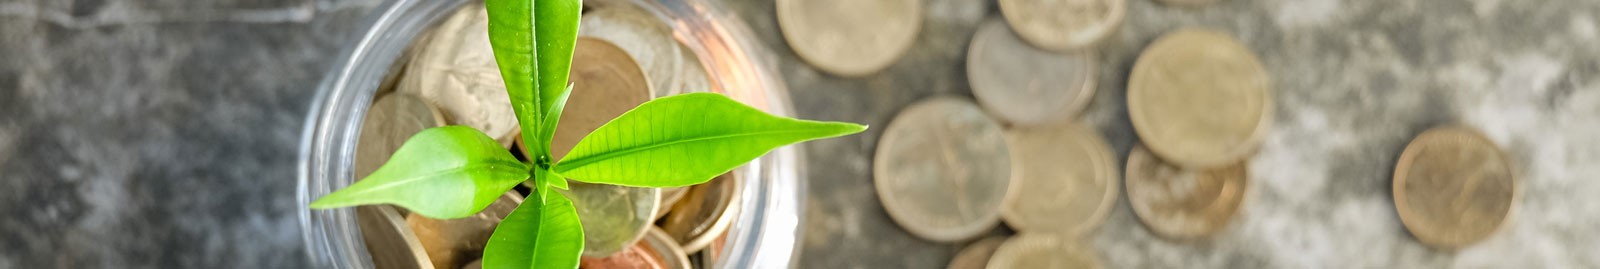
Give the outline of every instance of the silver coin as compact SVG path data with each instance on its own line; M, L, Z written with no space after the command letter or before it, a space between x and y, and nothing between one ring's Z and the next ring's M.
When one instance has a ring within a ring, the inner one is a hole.
M955 98L941 97L914 104L904 110L891 122L881 138L874 157L874 183L878 197L892 219L912 234L932 241L953 242L971 238L995 227L999 221L1002 201L1011 185L1010 167L1012 161L1000 126L969 101Z
M889 66L909 49L920 29L923 16L922 0L777 0L777 12L779 27L791 47L802 60L826 72L841 76L864 76L881 70Z
M633 58L645 73L654 92L654 96L662 97L671 95L681 91L680 75L684 66L681 57L680 47L672 36L672 29L660 18L633 5L618 4L601 6L582 15L578 35L606 40L620 48Z
M661 188L662 196L662 200L657 211L655 218L659 219L671 212L671 208L674 206L686 196L688 192L689 187L673 187L671 188Z
M1096 87L1095 56L1091 50L1081 50L1065 53L1057 53L1041 50L1027 44L1016 36L1005 23L997 19L991 19L980 25L969 47L967 65L968 78L974 95L983 107L1006 122L1016 125L1040 125L1070 122L1091 101Z
M1003 236L995 236L980 240L967 246L955 256L947 266L947 269L985 269L992 256L1001 244L1005 242L1007 238Z
M1012 192L1008 193L1000 214L1006 223L1019 231L1073 235L1080 235L1093 229L1103 222L1114 207L1119 188L1115 157L1101 135L1088 127L1076 124L1066 124L1034 128L1009 129L1008 134L1012 164L1011 175Z
M464 218L443 220L430 218L417 214L410 214L405 217L405 222L415 234L418 240L426 251L435 268L453 268L462 264L476 254L482 252L494 230L502 220L524 201L522 195L514 191L508 191L477 214Z
M424 99L437 106L447 116L451 123L473 127L494 138L504 146L510 146L519 127L494 57L487 33L487 12L481 4L467 4L452 14L437 28L407 68L407 73L398 86L398 92L413 94Z
M557 190L572 200L584 232L584 256L593 257L605 257L622 250L640 240L652 225L660 197L660 189L632 187L605 184L593 184L571 181L568 190Z
M1115 31L1121 24L1126 14L1126 0L999 0L999 6L1005 18L1023 39L1038 47L1054 51L1065 51L1086 48L1104 39Z
M1088 246L1075 242L1056 234L1048 234L1028 233L1024 232L1008 240L997 249L986 267L993 269L1028 268L1051 269L1080 269L1101 268L1101 264L1095 250Z
M374 264L379 268L433 268L428 256L415 234L407 227L404 219L393 207L384 205L370 205L356 207L358 221L363 240Z
M381 96L368 110L364 118L356 150L354 165L354 177L363 179L379 168L391 158L394 152L412 136L428 128L442 126L445 118L440 111L423 100L407 94L399 93L392 93Z

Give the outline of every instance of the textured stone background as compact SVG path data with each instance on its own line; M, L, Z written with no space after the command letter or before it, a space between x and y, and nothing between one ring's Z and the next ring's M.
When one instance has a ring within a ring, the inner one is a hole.
M1124 200L1090 240L1109 267L1336 267L1600 267L1600 181L1600 99L1599 2L1584 0L1519 1L1485 0L1365 1L1309 0L1231 0L1198 9L1167 8L1146 0L1128 0L1128 21L1101 48L1100 87L1084 120L1099 128L1122 158L1136 141L1125 113L1123 84L1140 49L1162 33L1184 26L1209 26L1231 32L1257 53L1274 77L1277 124L1251 165L1252 184L1243 214L1217 239L1175 244L1155 238L1138 223ZM298 268L306 266L294 213L292 175L303 119L316 83L345 43L362 27L360 18L380 0L218 0L202 1L0 0L0 268ZM884 73L846 80L824 74L796 60L778 31L771 1L721 0L738 12L776 55L802 117L863 122L877 127L864 134L808 144L812 179L801 268L940 268L961 245L923 242L898 228L878 204L871 183L871 156L883 126L905 105L935 95L970 96L963 67L967 42L978 22L999 15L991 1L928 0L923 28L912 51ZM1429 126L1462 123L1482 130L1511 154L1522 176L1523 197L1511 225L1482 244L1453 253L1424 248L1406 233L1394 213L1388 187L1393 164L1406 142Z

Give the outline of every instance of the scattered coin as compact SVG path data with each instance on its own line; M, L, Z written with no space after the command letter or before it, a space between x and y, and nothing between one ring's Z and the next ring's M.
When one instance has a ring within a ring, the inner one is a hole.
M912 234L932 241L951 242L971 238L995 227L999 221L1001 204L1012 182L1010 174L1011 158L1000 126L969 101L955 98L944 97L922 101L903 110L890 124L881 138L874 157L874 185L880 201L892 219Z
M573 89L551 144L552 157L559 160L584 137L609 121L651 99L651 93L649 81L640 66L624 50L610 42L596 38L578 37L576 44L569 79L573 84Z
M1032 128L1010 129L1007 134L1011 156L1011 191L1007 195L1000 214L1006 223L1017 230L1026 232L1080 235L1092 230L1105 220L1115 203L1119 189L1115 158L1109 146L1098 132L1080 124L1066 124Z
M1055 53L1037 49L1023 42L999 19L991 19L980 25L969 47L967 65L967 70L972 92L982 106L1006 122L1017 125L1040 125L1067 122L1074 118L1091 101L1096 85L1096 76L1093 51L1083 50L1067 53Z
M1215 233L1227 225L1239 209L1248 181L1246 164L1242 163L1209 170L1189 170L1164 162L1139 145L1130 152L1127 162L1125 180L1130 204L1138 217L1155 234L1172 239L1187 240L1202 238Z
M405 222L415 234L422 246L427 252L435 268L455 268L463 264L475 254L482 252L494 230L505 216L509 215L523 200L522 196L514 191L509 191L480 212L466 218L442 220L429 218L418 214L410 214L405 217Z
M742 180L733 173L725 173L703 184L691 186L681 202L674 206L669 214L660 221L660 228L677 242L681 242L683 250L687 252L697 252L707 247L717 236L726 232L740 210Z
M1124 19L1126 12L1126 4L1124 0L998 0L999 6L1005 18L1022 38L1035 46L1054 51L1064 51L1087 48L1115 32Z
M1160 0L1161 4L1167 5L1187 7L1197 7L1216 3L1222 0Z
M1202 170L1238 163L1257 148L1271 125L1273 108L1268 75L1254 54L1227 34L1210 30L1182 29L1165 35L1146 48L1137 61L1130 75L1127 95L1130 118L1137 133L1147 148L1162 159L1188 169Z
M907 51L913 42L920 28L923 15L921 0L879 0L871 1L849 0L778 0L776 5L779 27L791 47L801 59L823 71L837 75L850 77L867 75L886 68Z
M634 59L646 75L654 96L664 97L681 91L681 74L685 66L682 61L680 47L672 36L672 29L660 18L634 5L619 4L615 5L605 5L583 14L580 22L579 35L608 41L621 49Z
M354 163L354 175L358 178L363 178L375 171L390 159L396 150L413 135L428 128L442 126L444 122L443 116L440 111L424 101L411 95L399 93L392 93L381 96L368 110L364 119L357 146L357 152Z
M1474 130L1462 127L1440 127L1426 131L1411 141L1400 157L1393 178L1394 203L1404 226L1424 244L1443 249L1455 249L1476 243L1486 238L1506 223L1519 198L1517 178L1511 164L1503 152L1491 141Z
M468 4L449 16L435 31L407 69L407 73L398 86L399 92L413 94L434 104L455 124L470 126L486 133L505 146L510 146L519 126L493 55L487 32L487 12L481 4Z
M1000 236L993 236L976 242L969 245L956 255L948 265L947 269L981 269L985 268L993 255L1000 245L1006 241L1006 237Z
M429 269L434 268L425 250L412 230L406 227L405 221L392 206L370 205L357 207L358 223L361 230L363 240L375 266L379 268L396 268Z
M1059 235L1041 234L1032 234L1025 232L1009 239L997 249L990 259L986 268L997 269L1022 268L1070 268L1075 269L1102 268L1097 253L1090 247L1067 241Z

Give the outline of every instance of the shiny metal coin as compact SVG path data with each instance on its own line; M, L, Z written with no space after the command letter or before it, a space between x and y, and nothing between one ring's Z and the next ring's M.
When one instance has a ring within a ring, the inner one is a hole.
M777 0L776 6L779 26L790 46L801 59L823 71L841 76L854 77L867 75L888 67L907 51L914 42L921 25L923 13L921 0Z
M625 51L640 67L648 77L654 96L664 97L681 91L682 83L680 77L685 65L681 57L681 48L672 36L672 29L660 18L633 5L618 4L598 7L582 15L578 35L607 41Z
M999 6L1005 18L1023 39L1038 47L1054 51L1065 51L1087 48L1115 32L1125 18L1127 5L1124 0L999 0Z
M1002 201L1012 184L1011 159L1001 127L969 101L955 98L943 97L919 102L905 109L891 122L879 141L874 159L874 185L880 201L892 219L912 234L930 240L944 242L960 241L982 234L998 225Z
M418 240L427 252L435 268L457 268L482 252L494 230L505 216L509 215L523 200L523 196L514 191L508 191L480 212L466 218L442 220L429 218L418 214L410 214L405 217L406 224L415 234Z
M1005 242L1007 238L1003 236L996 236L980 240L967 246L955 256L947 266L948 269L982 269L986 267L993 255L1001 244Z
M673 206L671 212L660 221L660 226L665 233L681 244L684 252L697 252L707 247L718 236L726 232L740 210L742 180L733 173L728 173L719 176L703 184L691 186L686 194L678 204Z
M673 187L671 188L661 188L662 196L662 201L660 204L655 218L660 219L670 212L672 207L674 206L686 196L688 192L688 187Z
M1212 235L1228 225L1239 210L1248 182L1248 166L1243 163L1202 171L1184 169L1162 161L1141 146L1136 146L1129 154L1126 166L1125 182L1130 204L1141 221L1155 234L1174 240L1192 240Z
M1034 128L1008 129L1007 136L1011 151L1011 189L1001 210L1001 216L1009 226L1022 232L1082 235L1092 230L1105 220L1114 206L1120 189L1115 158L1109 146L1097 131L1078 124L1066 124Z
M419 98L404 93L392 93L381 96L367 111L358 140L353 170L355 178L364 178L379 168L391 158L394 152L412 136L426 129L444 125L444 116L439 110Z
M576 43L569 79L574 87L557 128L551 144L552 157L559 160L584 137L609 121L651 99L651 87L645 73L627 52L614 44L600 39L585 37L579 37Z
M1008 240L997 249L986 267L992 269L1031 268L1046 269L1081 269L1102 268L1097 252L1089 246L1080 243L1072 242L1060 235L1048 234L1032 234L1024 232Z
M400 92L415 95L437 106L448 117L449 123L469 126L477 129L494 138L504 146L510 146L519 127L490 45L487 32L487 12L481 4L467 4L452 14L437 28L407 68L406 74L398 86Z
M1162 159L1188 169L1204 170L1238 163L1254 152L1271 126L1273 105L1268 74L1256 57L1249 49L1225 33L1200 29L1181 29L1163 36L1147 47L1136 62L1129 79L1127 98L1129 115L1134 128L1146 147Z
M1065 53L1057 53L1041 50L1024 43L999 19L991 19L980 25L970 44L966 66L973 94L984 108L1005 121L1014 125L1037 125L1056 124L1069 122L1089 104L1095 91L1096 84L1095 57L1091 50L1082 50Z
M356 206L358 223L361 230L363 240L375 266L379 268L395 268L428 269L435 268L429 259L428 254L412 230L407 227L404 219L393 207L385 205Z
M572 200L585 235L584 256L591 257L607 257L637 242L651 226L660 200L660 189L632 187L604 184L594 184L571 181L568 190L557 190Z
M1505 225L1519 199L1517 176L1510 160L1493 142L1474 130L1463 127L1440 127L1426 131L1414 139L1400 156L1393 178L1394 202L1403 224L1422 243L1441 249L1457 249L1483 240Z

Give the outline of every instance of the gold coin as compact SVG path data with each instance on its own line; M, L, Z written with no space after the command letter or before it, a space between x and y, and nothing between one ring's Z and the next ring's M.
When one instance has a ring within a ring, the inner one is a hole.
M1006 132L1011 152L1011 192L1007 193L1001 215L1007 224L1022 232L1080 235L1093 229L1105 220L1115 203L1119 188L1115 158L1109 146L1097 131L1078 124L1060 125L1013 129Z
M397 87L399 92L413 94L437 106L448 118L451 124L466 125L482 131L505 146L511 145L519 125L512 109L505 85L496 64L486 30L488 21L486 8L481 3L465 5L445 19L434 31L407 68L404 77Z
M645 73L627 52L608 41L586 37L579 37L576 42L569 78L574 87L556 130L551 146L552 157L559 160L583 138L596 129L613 119L651 99L651 87Z
M1165 35L1146 48L1137 61L1129 79L1128 92L1128 109L1133 126L1147 148L1162 159L1185 168L1201 170L1238 163L1257 148L1271 125L1273 108L1268 75L1254 54L1227 34L1210 30L1183 29Z
M1038 234L1024 232L1009 239L998 248L990 259L986 268L997 269L1025 268L1052 269L1075 269L1102 268L1097 253L1091 247L1072 242L1058 234Z
M993 255L1001 244L1006 241L1006 237L1000 236L996 236L983 239L971 244L966 247L955 256L947 266L948 269L981 269L985 268Z
M707 247L718 236L726 232L740 210L742 180L733 173L727 173L717 177L706 183L689 187L688 192L677 205L673 206L671 212L660 221L660 227L677 242L681 242L683 250L687 252L697 252Z
M593 257L605 257L618 252L640 240L651 226L660 200L660 190L655 188L645 188L603 184L594 184L572 181L566 190L556 190L572 200L585 235L584 256Z
M880 202L892 220L912 234L925 239L943 242L960 241L977 236L994 228L999 223L1002 200L1012 188L1011 158L1000 126L969 101L951 97L937 97L908 106L892 120L880 139L874 158L874 186Z
M407 94L399 93L390 93L382 96L367 110L358 141L353 171L356 178L364 178L379 168L390 159L395 151L412 136L428 128L443 126L444 118L440 111L423 100Z
M417 214L410 214L405 217L405 221L428 254L435 268L456 268L466 262L469 256L482 252L497 225L519 205L523 202L523 197L515 191L509 191L477 214L464 218L443 220L430 218Z
M1064 51L1087 48L1115 32L1125 18L1126 4L1124 0L998 0L1003 15L1012 27L1022 38L1035 46L1054 51Z
M579 31L579 36L596 38L610 42L624 51L635 60L648 78L655 97L664 97L681 91L681 75L685 66L681 54L681 48L672 36L672 28L661 19L635 5L623 4L614 4L597 7L581 16Z
M429 269L435 268L429 259L428 254L412 230L407 227L404 219L393 207L385 205L370 205L366 206L358 206L356 210L363 240L375 266L379 268L396 268Z
M1400 156L1393 178L1393 187L1395 204L1401 220L1408 230L1424 244L1443 249L1455 249L1478 242L1486 238L1506 223L1519 198L1517 177L1508 158L1493 142L1472 129L1461 127L1441 127L1428 130L1415 138Z
M1220 168L1199 171L1185 169L1162 161L1141 146L1136 146L1129 154L1126 166L1126 186L1130 204L1138 217L1155 234L1172 239L1187 240L1202 238L1215 233L1227 225L1239 209L1248 180L1246 163L1241 163Z
M1020 39L999 19L991 19L980 25L970 44L967 57L967 72L972 92L984 109L991 112L999 118L1014 125L1044 125L1068 122L1087 106L1094 94L1096 79L1095 56L1091 50L1082 50L1069 53L1057 53L1041 50L1030 46Z
M841 76L853 77L871 74L889 66L909 49L920 29L923 13L921 0L777 0L777 15L780 29L791 47L801 59L823 71Z

